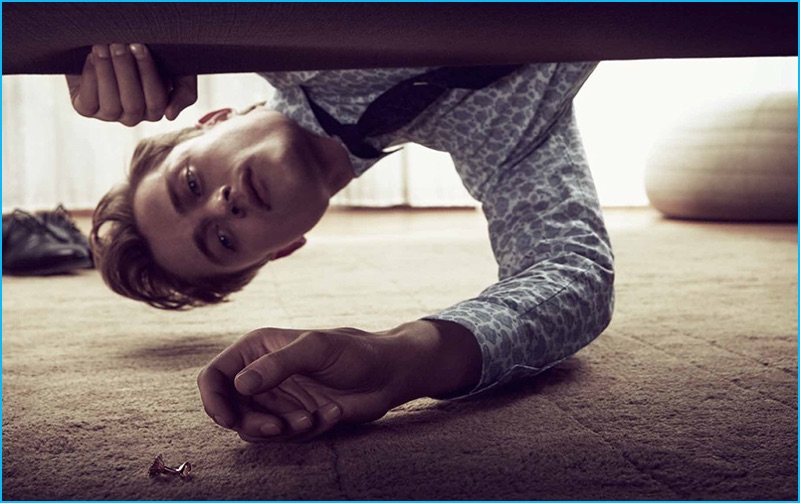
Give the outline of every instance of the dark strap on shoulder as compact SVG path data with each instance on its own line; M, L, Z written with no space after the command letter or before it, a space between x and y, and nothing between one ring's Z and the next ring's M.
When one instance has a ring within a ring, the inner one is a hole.
M455 67L439 68L402 81L380 95L369 105L356 124L342 124L312 100L307 89L301 86L312 110L321 126L329 135L339 137L353 155L366 159L378 158L385 154L364 142L366 138L390 133L407 125L446 91L453 88L480 89L511 73L523 65L495 65L493 66Z

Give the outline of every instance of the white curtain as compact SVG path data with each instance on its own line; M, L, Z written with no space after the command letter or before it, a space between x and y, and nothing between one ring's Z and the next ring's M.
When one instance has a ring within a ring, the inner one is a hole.
M71 108L65 82L62 76L4 76L2 80L3 213L17 207L29 210L49 209L61 202L70 209L90 209L111 186L122 180L135 144L143 137L191 125L208 110L225 107L242 108L259 101L268 100L273 90L261 78L252 74L232 74L200 77L198 103L184 111L175 122L144 123L134 128L80 117ZM647 205L643 184L644 163L651 144L671 123L698 107L731 96L797 88L797 57L603 62L576 99L577 115L602 204L609 206ZM463 187L447 154L412 145L386 158L335 197L333 205L386 207L399 205L449 207L477 205Z

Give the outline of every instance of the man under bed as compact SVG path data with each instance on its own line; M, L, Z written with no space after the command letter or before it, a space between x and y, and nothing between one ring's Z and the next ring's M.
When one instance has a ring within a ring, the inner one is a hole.
M220 302L244 286L270 261L289 256L305 243L305 235L322 218L332 196L402 144L411 142L449 153L469 193L482 204L500 278L474 298L382 332L367 332L355 328L313 329L256 328L229 347L204 367L197 380L207 415L248 441L303 440L322 434L339 423L377 420L394 407L420 397L451 399L477 395L517 379L535 375L571 356L598 336L610 322L613 305L613 256L571 104L597 63L581 62L454 68L414 68L287 72L262 74L277 91L272 101L240 112L226 109L205 114L195 127L143 140L134 153L128 180L105 195L94 212L91 242L97 268L113 291L159 308L178 309ZM82 115L132 126L144 120L173 119L196 99L196 76L173 78L161 75L147 47L141 44L94 45L81 75L67 75L73 107Z

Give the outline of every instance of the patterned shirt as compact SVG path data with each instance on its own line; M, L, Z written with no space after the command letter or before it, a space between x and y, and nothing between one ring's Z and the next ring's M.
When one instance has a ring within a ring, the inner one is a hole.
M534 375L564 360L592 341L610 322L614 299L612 250L572 109L572 100L597 63L530 64L480 90L450 89L409 124L395 132L367 140L379 150L408 141L450 154L467 190L481 205L487 219L492 248L499 267L499 281L472 298L424 318L455 322L473 332L481 349L483 360L480 382L465 397L523 377ZM262 73L277 91L269 105L318 135L328 136L317 121L300 86L304 87L312 100L342 123L355 123L369 104L379 95L401 81L430 70L424 68ZM349 154L355 176L360 176L377 161Z

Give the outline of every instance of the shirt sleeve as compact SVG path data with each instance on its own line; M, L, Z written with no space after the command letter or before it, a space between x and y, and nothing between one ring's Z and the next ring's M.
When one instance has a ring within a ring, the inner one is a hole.
M519 155L504 159L482 191L481 203L488 222L492 248L499 266L499 281L483 291L475 298L464 301L425 319L450 321L462 325L474 334L482 351L483 363L480 381L474 389L460 398L478 393L519 378L534 375L560 362L588 344L603 331L610 321L613 308L613 255L594 186L570 103L562 112L549 129ZM454 155L454 162L469 162L469 155Z

